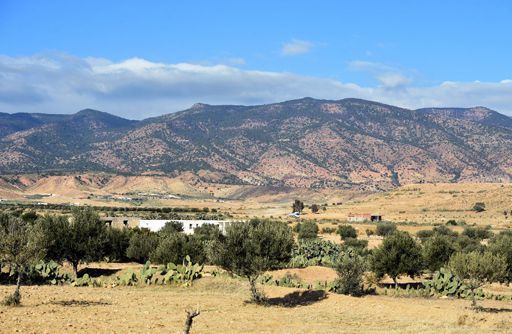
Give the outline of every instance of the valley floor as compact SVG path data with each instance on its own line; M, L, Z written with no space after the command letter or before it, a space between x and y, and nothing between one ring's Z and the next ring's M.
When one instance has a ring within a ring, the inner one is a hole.
M5 333L128 333L181 333L186 316L185 310L199 308L202 312L194 321L191 333L419 333L503 333L512 332L512 302L494 301L483 301L479 304L487 308L488 312L475 312L468 309L470 302L465 300L408 298L380 296L369 296L358 298L334 294L324 296L320 293L265 285L264 290L274 303L280 305L284 300L296 304L292 306L259 306L246 303L249 289L245 282L224 277L206 277L195 282L191 288L183 288L160 286L136 287L90 288L39 286L22 286L23 306L14 308L0 307L0 332ZM12 292L13 286L0 286L0 297Z
M247 219L251 217L268 217L286 220L295 220L287 215L291 212L291 205L295 199L303 200L306 207L301 216L304 219L314 219L320 222L345 222L350 214L381 214L384 220L425 225L444 224L451 220L461 224L491 225L497 230L512 228L512 183L461 183L415 184L407 185L385 192L373 192L332 188L316 189L294 188L277 188L250 186L240 186L221 184L195 184L188 179L178 178L142 176L132 177L96 175L75 175L37 177L22 176L12 179L0 177L0 203L11 203L15 205L21 203L39 203L105 206L112 207L174 207L202 209L207 208L231 215L235 219ZM477 201L485 204L485 212L475 212L472 208ZM312 213L309 206L314 203L321 206L319 213ZM134 196L142 202L120 200L118 198L130 198ZM35 208L41 213L45 213L45 205L40 205ZM109 181L105 184L99 182L105 179ZM159 196L148 195L155 193Z

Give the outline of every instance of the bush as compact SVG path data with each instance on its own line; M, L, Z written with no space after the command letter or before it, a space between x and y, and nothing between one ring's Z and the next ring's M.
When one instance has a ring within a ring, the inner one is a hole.
M449 259L448 268L461 279L465 282L470 290L472 297L472 306L476 308L476 303L475 290L479 288L486 283L500 282L506 280L507 270L507 265L505 257L502 255L495 255L489 252L481 253L476 251L469 253L456 253Z
M330 227L324 227L321 229L321 233L324 234L331 234L337 231L335 230L337 229Z
M204 239L203 240L204 236L189 235L185 235L185 239L186 241L184 245L183 251L180 257L182 259L187 255L189 255L191 259L195 262L204 264L209 262L208 258L208 254L210 246L210 244L216 240L222 240L220 239Z
M107 233L108 243L105 250L105 256L109 261L114 262L124 262L128 260L127 254L127 250L130 244L130 241L132 234L130 230L126 228L120 229L112 228L108 228Z
M205 241L218 240L223 238L223 236L218 226L213 224L204 224L200 226L199 226L194 229L194 233L193 236L198 238L203 241Z
M447 227L442 225L443 226L437 226L432 229L433 233L437 235L444 235L452 237L457 237L459 234L455 231L453 231Z
M377 277L381 278L386 274L390 276L397 285L397 277L402 274L406 274L413 277L421 271L422 267L421 248L407 232L396 231L384 238L382 245L375 249L370 259L371 267Z
M360 255L362 255L366 256L368 251L367 246L368 248L368 241L366 240L360 240L353 238L349 238L345 239L342 246L342 250L345 251L352 249Z
M36 212L34 211L30 211L23 213L21 216L21 218L25 221L30 223L34 223L38 218L38 216Z
M340 236L342 240L346 240L348 238L357 238L357 232L355 228L353 226L349 225L339 225L338 228L337 232Z
M363 275L365 271L366 263L362 257L353 251L348 251L342 253L336 265L336 270L338 277L335 286L335 292L354 296L358 296L362 295L363 289Z
M416 236L423 242L430 238L434 235L434 231L430 230L421 230L416 233Z
M307 221L297 224L298 239L314 239L318 237L318 233L319 229L317 224L315 222L311 221Z
M146 263L149 259L151 254L157 247L159 243L159 238L157 234L146 229L135 229L133 234L130 240L129 245L126 252L127 257L139 263Z
M488 246L489 251L494 254L503 256L506 260L507 269L506 270L506 279L509 283L512 282L512 234L505 233L501 233L493 238L490 242Z
M462 235L468 236L469 238L479 240L487 239L492 238L493 234L490 229L490 227L483 228L481 227L466 227L462 233Z
M151 252L150 257L151 262L159 264L174 263L178 263L182 261L187 254L185 254L185 246L187 242L187 239L185 235L181 233L172 233L174 234L169 234L160 239L157 247Z
M472 208L472 210L478 213L482 212L486 210L486 206L485 203L481 202L476 202Z
M456 250L456 248L453 239L445 235L434 235L433 237L427 240L424 244L423 250L422 252L425 265L429 270L433 272L440 269L442 267L447 263L450 257Z
M181 222L173 221L167 221L164 226L159 232L159 234L163 235L167 235L176 233L183 232L183 225Z
M21 303L21 294L16 292L7 296L2 300L1 305L6 306L19 306Z
M367 237L369 237L375 234L375 231L371 229L366 229L365 234L366 232Z
M469 237L466 235L461 235L456 238L455 239L455 245L458 253L459 252L468 253L470 252L483 250L484 246L481 245L479 240L477 239L473 239Z
M390 222L385 222L381 223L378 223L376 229L376 234L380 236L385 236L389 235L393 233L397 230L397 228L395 224Z

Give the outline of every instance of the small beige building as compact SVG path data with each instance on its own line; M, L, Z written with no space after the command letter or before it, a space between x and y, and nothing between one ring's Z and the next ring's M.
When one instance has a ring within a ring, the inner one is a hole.
M348 222L378 222L382 221L382 216L379 214L368 214L370 213L357 214L349 213L348 218Z
M137 227L139 226L140 218L134 217L102 217L101 220L105 222L108 226L116 228L121 228L125 227L132 228Z

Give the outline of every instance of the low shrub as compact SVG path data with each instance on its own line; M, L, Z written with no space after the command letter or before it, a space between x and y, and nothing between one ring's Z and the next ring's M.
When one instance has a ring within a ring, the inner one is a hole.
M306 222L298 223L294 229L298 234L298 239L314 239L318 237L318 235L319 229L317 224L313 221L304 221Z
M488 226L484 228L482 227L467 227L463 230L462 235L466 236L472 239L480 240L487 239L491 238L493 235L492 231L490 230L490 226Z
M368 254L368 240L361 240L353 238L349 238L345 239L342 245L342 251L347 251L352 250L356 252L358 254L362 256L367 256Z
M336 269L338 276L336 284L335 292L354 296L358 296L362 295L363 289L363 277L366 267L366 263L362 257L353 251L347 251L342 253L336 264Z
M416 236L423 242L427 239L432 237L434 235L434 231L432 230L421 230L416 233Z
M130 237L129 245L126 251L127 257L135 261L140 263L144 263L148 261L152 252L156 249L159 243L159 238L157 234L148 230L144 229L134 229L133 232L131 239Z
M338 227L337 232L340 236L342 240L346 240L348 238L353 238L353 239L357 238L357 231L353 226L349 225L341 225L339 226Z
M330 227L324 227L321 229L321 233L324 234L331 234L337 231L335 230L337 229Z
M378 223L376 227L376 234L380 236L386 236L391 234L397 230L397 228L395 224L390 222L381 222L383 223Z

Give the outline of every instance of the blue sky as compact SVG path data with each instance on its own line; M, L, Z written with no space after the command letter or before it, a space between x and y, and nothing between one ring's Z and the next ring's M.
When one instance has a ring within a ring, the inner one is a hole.
M0 92L0 111L14 111L70 113L89 106L131 118L141 118L184 109L194 102L246 104L267 103L305 96L333 99L360 97L413 108L429 106L463 106L484 105L512 115L512 26L512 3L508 1L255 1L54 1L17 1L0 0Z

